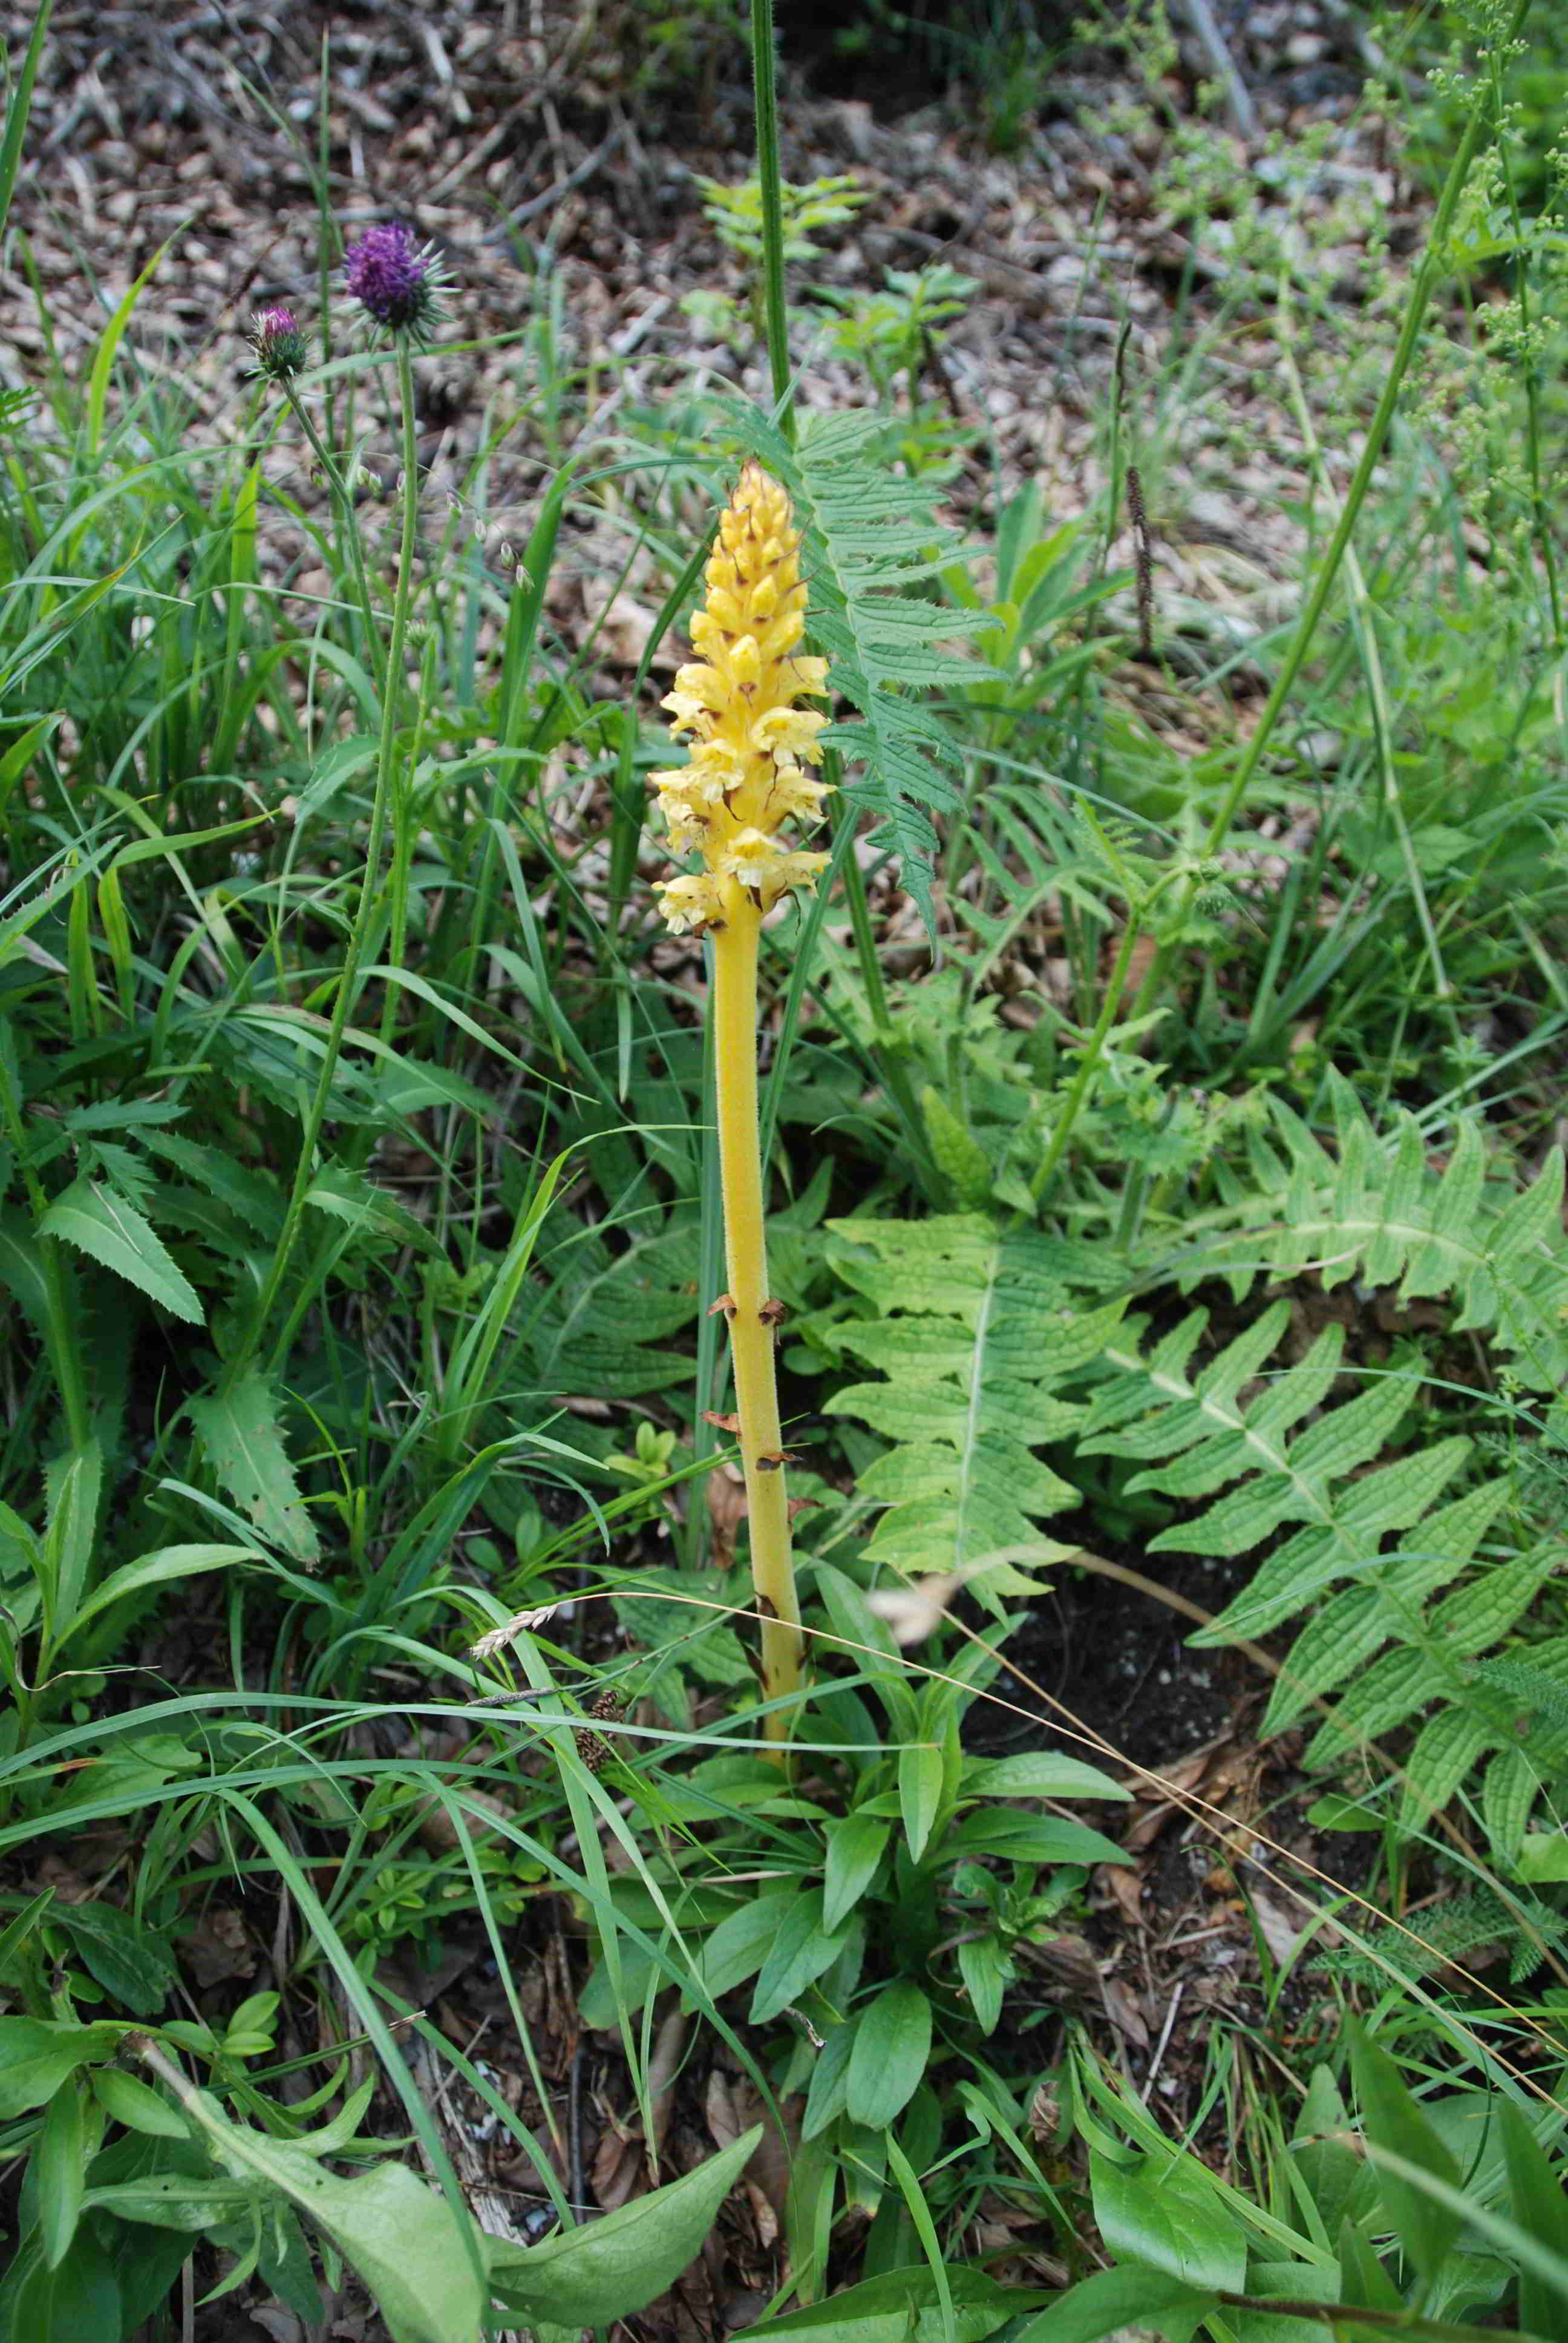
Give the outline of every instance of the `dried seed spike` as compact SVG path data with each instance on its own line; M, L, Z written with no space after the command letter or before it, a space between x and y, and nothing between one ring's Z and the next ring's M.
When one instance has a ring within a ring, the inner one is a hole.
M762 1323L776 1327L782 1324L788 1317L787 1306L778 1300L769 1299L760 1306L758 1314Z
M732 1296L726 1292L710 1304L706 1314L710 1317L722 1312L727 1317L733 1317L737 1306Z
M1126 474L1126 489L1134 538L1137 608L1141 659L1151 664L1154 655L1152 634L1153 607L1153 566L1150 532L1141 476L1138 467L1129 465Z
M735 1436L739 1436L741 1427L739 1413L726 1413L704 1410L702 1413L702 1420L718 1429Z
M583 1727L574 1728L574 1740L578 1755L589 1773L597 1777L615 1754L600 1735Z
M475 1657L488 1656L508 1645L518 1634L536 1628L553 1615L559 1604L553 1604L513 1614L499 1627L489 1632L468 1647L469 1655Z
M574 1741L579 1757L588 1771L597 1777L606 1764L611 1760L615 1753L602 1736L585 1726L574 1727ZM608 1686L600 1692L588 1709L589 1715L607 1722L619 1722L624 1713L623 1705L618 1694Z

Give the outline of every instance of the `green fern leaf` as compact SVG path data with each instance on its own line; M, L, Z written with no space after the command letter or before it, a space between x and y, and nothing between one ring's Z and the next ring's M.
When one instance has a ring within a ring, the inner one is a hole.
M690 1357L683 1351L654 1347L691 1322L699 1312L699 1232L690 1222L683 1227L666 1226L638 1238L623 1252L614 1252L605 1238L573 1228L556 1279L542 1293L523 1343L526 1379L535 1392L629 1399L686 1381L691 1373Z
M1322 1965L1342 1979L1376 1988L1386 1985L1390 1968L1413 1980L1450 1962L1462 1964L1483 1947L1501 1942L1515 1946L1514 1983L1537 1966L1540 1944L1561 1946L1564 1932L1561 1917L1534 1897L1504 1897L1483 1888L1458 1895L1421 1916L1419 1926L1378 1928L1367 1946L1322 1955ZM1528 1916L1530 1928L1521 1927L1521 1913Z
M1427 1517L1421 1526L1416 1545L1380 1562L1374 1584L1350 1588L1329 1601L1302 1632L1271 1699L1261 1730L1265 1737L1287 1729L1312 1702L1355 1674L1392 1634L1408 1634L1428 1596L1450 1582L1473 1552L1509 1495L1507 1482L1499 1479L1481 1485Z
M1270 1701L1263 1729L1278 1734L1331 1694L1335 1707L1306 1750L1310 1766L1340 1766L1356 1747L1394 1731L1412 1734L1405 1819L1442 1805L1483 1764L1489 1824L1508 1860L1518 1854L1537 1788L1568 1760L1568 1638L1529 1644L1520 1658L1490 1656L1520 1631L1561 1559L1545 1546L1477 1561L1482 1543L1519 1493L1518 1469L1444 1501L1473 1452L1460 1434L1384 1457L1391 1438L1403 1439L1417 1378L1381 1374L1349 1402L1334 1402L1346 1337L1332 1326L1296 1365L1271 1364L1291 1304L1278 1300L1213 1356L1206 1355L1207 1315L1196 1309L1151 1347L1133 1324L1110 1350L1081 1445L1141 1466L1127 1488L1156 1490L1181 1506L1214 1500L1151 1541L1155 1547L1228 1556L1261 1551L1251 1582L1192 1643L1202 1646L1257 1637L1310 1611ZM1182 1292L1218 1273L1240 1302L1261 1275L1391 1290L1398 1301L1449 1303L1454 1331L1483 1334L1522 1383L1556 1394L1568 1382L1568 1250L1562 1229L1563 1166L1556 1152L1523 1190L1495 1175L1479 1119L1456 1124L1444 1161L1413 1116L1379 1131L1350 1084L1332 1077L1326 1092L1332 1127L1327 1140L1276 1100L1267 1130L1248 1133L1247 1162L1218 1161L1208 1234L1155 1272ZM1526 1750L1517 1748L1510 1693L1534 1713Z
M1430 1161L1427 1140L1412 1117L1401 1117L1388 1140L1375 1131L1351 1086L1336 1076L1330 1085L1338 1153L1331 1153L1289 1106L1272 1101L1273 1138L1284 1153L1261 1140L1251 1153L1257 1184L1233 1202L1234 1214L1248 1225L1197 1246L1176 1273L1188 1289L1201 1276L1224 1273L1239 1297L1261 1272L1282 1276L1314 1268L1327 1289L1358 1276L1370 1285L1394 1288L1400 1301L1454 1298L1456 1331L1485 1332L1512 1354L1514 1369L1532 1389L1558 1391L1568 1379L1568 1251L1562 1233L1563 1157L1553 1149L1532 1185L1511 1196L1488 1184L1485 1142L1474 1121L1458 1124L1449 1161L1440 1172ZM1263 1219L1260 1201L1278 1218Z
M1418 1520L1469 1453L1469 1442L1453 1438L1352 1480L1382 1450L1411 1403L1412 1386L1400 1377L1381 1378L1347 1403L1321 1414L1292 1440L1290 1429L1327 1391L1338 1363L1342 1336L1328 1329L1298 1368L1283 1371L1251 1398L1241 1398L1285 1332L1290 1306L1282 1301L1192 1376L1187 1363L1207 1322L1205 1312L1193 1312L1145 1363L1135 1352L1112 1346L1106 1357L1141 1395L1142 1422L1128 1432L1129 1388L1111 1388L1091 1411L1081 1443L1083 1453L1165 1457L1129 1483L1130 1493L1151 1488L1179 1498L1205 1493L1233 1481L1240 1484L1194 1520L1171 1526L1151 1541L1151 1548L1226 1556L1247 1553L1292 1520L1306 1525L1262 1564L1249 1588L1194 1642L1221 1643L1258 1635L1301 1609L1337 1578L1359 1575L1378 1555L1381 1538Z
M947 1183L953 1202L962 1210L981 1210L990 1201L992 1181L990 1162L977 1140L934 1088L928 1085L921 1091L920 1104L933 1160Z
M1062 1551L1041 1537L1039 1523L1076 1502L1077 1492L1035 1453L1040 1444L1067 1438L1083 1419L1083 1404L1054 1397L1055 1389L1098 1357L1120 1316L1120 1303L1078 1311L1060 1274L1060 1249L1031 1232L1003 1233L980 1216L951 1215L919 1222L856 1219L830 1222L836 1267L878 1314L865 1322L834 1329L843 1352L879 1370L883 1381L850 1383L826 1403L896 1443L861 1475L860 1491L887 1507L866 1549L869 1557L909 1574L964 1571L1005 1549L1050 1557Z
M1497 1725L1473 1707L1456 1706L1440 1710L1420 1731L1405 1762L1406 1782L1401 1804L1401 1822L1406 1829L1445 1808L1483 1753L1497 1745L1500 1736Z
M857 712L823 736L864 773L844 794L879 817L905 885L934 933L930 882L936 835L931 816L960 810L960 749L935 709L910 692L976 686L993 676L993 669L950 647L964 634L994 622L988 614L930 599L911 589L954 568L968 557L960 537L938 517L936 482L891 474L885 458L886 427L872 414L807 418L799 447L791 449L765 419L750 411L737 418L737 430L789 488L804 529L812 637L829 659L829 686L850 701Z
M1495 1644L1520 1620L1534 1594L1561 1562L1561 1554L1533 1550L1483 1574L1438 1606L1425 1624L1406 1622L1404 1634L1417 1638L1385 1654L1362 1675L1340 1701L1334 1720L1321 1730L1309 1755L1312 1763L1331 1764L1357 1739L1374 1739L1405 1722L1441 1688L1452 1699L1463 1701L1466 1680L1458 1664Z
M1477 1664L1469 1672L1472 1680L1513 1696L1521 1707L1538 1712L1543 1725L1555 1735L1568 1739L1568 1637L1530 1645L1527 1656Z
M1500 1748L1486 1769L1482 1789L1482 1813L1493 1862L1512 1867L1516 1862L1523 1836L1543 1786L1541 1774L1526 1750L1516 1746Z

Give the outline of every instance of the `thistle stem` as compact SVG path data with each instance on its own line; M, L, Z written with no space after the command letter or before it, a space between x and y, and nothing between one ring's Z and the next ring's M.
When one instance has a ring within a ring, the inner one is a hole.
M757 1081L757 991L759 910L746 890L732 879L725 888L724 923L713 934L713 1003L717 1107L733 1371L748 1503L752 1575L761 1618L762 1690L768 1702L785 1699L799 1688L801 1647L784 1469L761 1461L782 1453L771 1322L762 1313L769 1298ZM789 1732L789 1711L773 1707L763 1720L768 1740L782 1745Z
M397 347L404 458L399 565L393 602L390 642L382 676L381 727L365 867L315 1089L307 1111L288 1202L268 1272L246 1327L228 1357L218 1387L225 1395L235 1388L261 1346L283 1290L298 1241L337 1065L357 993L369 936L382 913L382 862L394 785L399 695L406 683L405 653L410 605L418 500L412 367L408 337L400 335Z

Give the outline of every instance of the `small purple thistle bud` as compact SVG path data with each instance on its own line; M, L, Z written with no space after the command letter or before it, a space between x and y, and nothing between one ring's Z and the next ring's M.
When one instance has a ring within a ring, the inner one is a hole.
M346 252L343 267L345 287L377 326L392 334L406 333L421 341L437 317L442 281L435 255L429 246L419 247L410 228L399 220L372 228Z
M264 309L254 318L249 337L259 373L276 381L287 381L305 366L308 353L306 335L289 307L279 305Z

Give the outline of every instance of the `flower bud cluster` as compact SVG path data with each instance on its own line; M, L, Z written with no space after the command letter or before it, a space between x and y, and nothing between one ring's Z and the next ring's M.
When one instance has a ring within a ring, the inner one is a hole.
M256 359L256 371L273 380L288 380L306 365L307 355L307 337L290 308L278 304L264 309L254 318L249 337Z
M659 883L660 908L675 931L724 925L741 893L765 913L790 890L812 890L829 855L798 850L779 837L780 824L818 822L828 787L810 769L819 764L825 714L795 705L801 696L820 697L826 691L827 662L795 650L805 631L806 588L799 577L799 535L786 492L754 461L749 461L723 515L706 569L707 599L692 618L691 635L698 659L681 667L663 706L671 711L674 737L691 737L690 762L652 776L675 853L701 852L704 869Z

